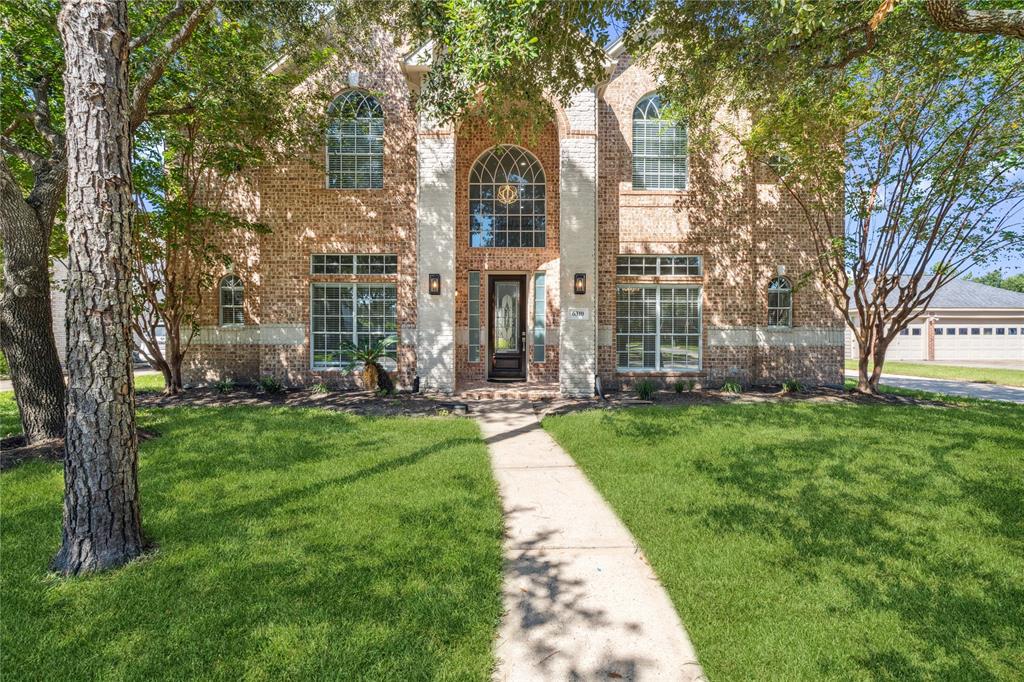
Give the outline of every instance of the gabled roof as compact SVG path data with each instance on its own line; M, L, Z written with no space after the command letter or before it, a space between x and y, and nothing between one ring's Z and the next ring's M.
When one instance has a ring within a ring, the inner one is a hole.
M936 293L928 307L929 310L936 309L1019 309L1024 311L1024 294L963 279L955 279L942 286ZM887 298L887 303L894 306L898 298L898 292L892 292ZM868 285L870 290L874 285ZM855 308L851 303L851 310Z

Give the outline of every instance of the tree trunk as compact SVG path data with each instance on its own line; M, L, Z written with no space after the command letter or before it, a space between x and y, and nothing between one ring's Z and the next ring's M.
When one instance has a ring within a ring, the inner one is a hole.
M66 0L57 20L64 47L68 173L67 218L70 269L68 294L69 348L67 363L69 374L62 545L54 560L53 568L67 576L121 566L143 552L137 476L138 455L131 353L130 267L132 263L128 78L128 40L126 0Z
M862 346L858 346L859 353L858 366L858 376L857 391L861 393L869 394L873 393L870 382L869 374L870 370L870 350L866 349Z
M38 170L38 180L28 203L24 198L21 188L11 175L5 163L0 160L0 232L3 242L3 287L0 293L0 345L8 361L24 434L29 442L63 438L65 430L65 386L52 328L48 251L54 216L64 185L62 153L58 153L58 163Z

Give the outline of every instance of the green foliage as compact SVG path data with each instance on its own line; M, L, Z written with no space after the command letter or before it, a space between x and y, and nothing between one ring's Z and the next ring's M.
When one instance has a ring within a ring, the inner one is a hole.
M418 104L441 120L454 121L470 112L476 112L503 133L516 134L532 123L534 128L552 120L552 101L565 105L580 90L604 79L606 58L603 48L613 24L633 21L641 15L638 3L608 0L548 2L544 0L453 0L418 4L417 25L434 40L433 66Z
M261 377L259 381L259 385L262 389L262 390L268 394L273 395L282 393L284 389L283 385L280 380L272 376Z
M789 378L784 381L782 385L782 393L802 393L805 389L804 385L798 380L793 378Z
M967 275L966 279L986 285L1005 289L1021 293L1024 293L1024 273L1004 277L1000 268L989 272L983 275L977 276Z
M743 388L741 383L734 381L730 380L723 383L721 390L726 393L730 393L737 394L742 393Z
M634 390L639 398L642 400L652 400L656 390L655 384L649 379L641 379L634 384Z
M311 387L311 391L315 394L325 394L331 391L329 387L325 382L317 382Z
M228 377L221 379L214 383L214 387L217 392L221 394L227 394L234 390L235 386L233 379Z
M130 682L197 679L488 680L494 665L492 642L501 611L501 512L484 444L474 423L458 419L364 418L320 410L220 407L142 410L138 424L161 435L140 445L139 478L152 554L124 569L84 580L57 580L46 570L57 542L64 482L60 462L29 462L0 474L3 565L0 658L4 679L114 679ZM76 636L66 636L73 621Z
M0 351L0 377L7 377L10 373L10 369L6 359L6 357L2 351Z
M691 380L677 380L673 385L675 393L679 394L693 390L694 382Z

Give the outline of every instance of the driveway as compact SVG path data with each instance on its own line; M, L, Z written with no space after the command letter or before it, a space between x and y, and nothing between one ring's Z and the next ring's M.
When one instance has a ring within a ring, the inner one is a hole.
M1024 388L1019 388L979 383L884 374L881 381L883 385L901 388L940 393L949 395L1019 403L1024 404ZM847 371L845 376L856 379L857 372Z

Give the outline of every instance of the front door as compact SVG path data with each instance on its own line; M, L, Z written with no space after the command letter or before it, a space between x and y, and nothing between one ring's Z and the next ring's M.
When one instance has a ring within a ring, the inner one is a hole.
M525 315L525 289L526 277L521 275L497 275L489 277L489 325L488 330L489 378L513 378L526 379L525 331L524 327Z

